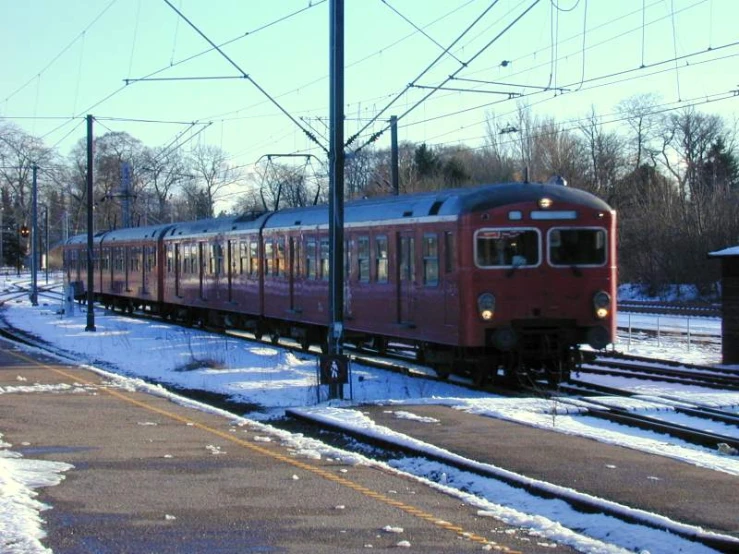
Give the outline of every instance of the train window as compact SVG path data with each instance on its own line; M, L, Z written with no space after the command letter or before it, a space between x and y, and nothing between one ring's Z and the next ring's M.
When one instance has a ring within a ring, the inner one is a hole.
M344 277L347 282L350 278L352 259L352 242L348 241L344 241Z
M238 247L239 269L239 274L243 275L249 273L248 242L244 241L240 241Z
M132 247L129 252L129 268L130 272L139 272L141 264L141 247Z
M186 245L182 245L182 259L181 257L182 265L182 274L191 274L191 268L190 266L191 262L191 249L190 245L184 244Z
M403 281L412 282L415 275L415 241L413 237L401 236L400 253L400 280Z
M265 270L264 272L265 276L272 276L274 269L274 250L272 241L270 239L266 239L264 243L264 256Z
M281 237L275 240L275 266L274 270L276 276L284 277L286 269L286 255L285 238Z
M481 229L476 234L475 257L477 266L483 268L505 268L535 266L539 264L539 232L535 229L513 228L497 228L493 229Z
M167 273L172 273L173 267L173 252L172 247L173 246L169 245L166 248L166 264L167 270L166 268Z
M250 240L249 245L249 256L250 260L249 265L249 275L252 277L257 277L259 269L258 252L258 242L255 240Z
M305 254L306 258L305 265L307 278L315 280L317 277L317 269L316 246L316 240L313 238L306 238Z
M447 231L444 235L444 239L445 253L444 258L445 264L445 273L451 273L455 270L456 252L454 237L454 232Z
M370 257L369 236L363 236L358 238L357 244L358 280L361 282L369 282L370 278Z
M436 234L425 234L423 238L423 243L422 247L423 253L423 282L425 286L434 286L438 285L439 279L438 237Z
M221 275L223 272L223 261L224 263L223 245L219 243L213 243L211 250L211 258L210 262L211 268L211 273L215 275Z
M115 247L117 248L113 248L113 271L119 272L123 270L123 253L121 248Z
M549 231L548 237L549 251L549 261L551 265L571 266L576 265L605 265L607 256L606 247L606 230L597 228L554 228Z
M150 273L156 265L156 251L154 247L146 247L146 262L145 270Z
M320 275L322 280L329 280L329 238L321 238L320 241Z
M105 271L109 270L110 262L110 250L111 249L107 248L102 250L104 251L103 252L101 262L101 269Z
M515 210L513 211L509 211L508 215L508 219L512 221L515 221L522 220L523 216L522 212L519 210Z
M377 236L375 239L375 259L376 279L378 283L388 283L388 240L386 236Z

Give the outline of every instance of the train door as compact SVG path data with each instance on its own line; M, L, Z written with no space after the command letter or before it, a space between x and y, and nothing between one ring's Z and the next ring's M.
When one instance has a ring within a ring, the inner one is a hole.
M396 252L397 256L398 286L398 323L410 324L414 322L413 306L413 302L415 271L415 240L412 232L400 232L397 236L397 247Z
M126 246L123 247L124 265L124 291L128 292L130 290L129 285L129 270L131 262L130 263L131 258L130 247Z
M232 281L233 275L235 268L235 258L233 252L233 241L229 240L227 242L226 262L227 280L227 296L228 302L233 302L232 289Z
M457 268L455 233L451 231L444 232L443 255L443 275L442 279L444 294L444 324L450 326L457 326L459 322L459 297L458 282L459 276Z
M204 300L204 276L206 269L206 261L205 257L206 251L205 247L206 247L205 243L199 241L198 246L198 268L199 290L199 298Z
M151 268L151 252L149 246L142 246L142 261L141 265L142 277L141 294L148 294L148 274Z
M174 244L174 262L175 284L174 288L176 297L181 297L180 287L181 267L181 257L180 244Z
M298 238L290 236L288 248L288 269L290 310L299 314L302 311L301 288L302 281L300 271L300 242Z

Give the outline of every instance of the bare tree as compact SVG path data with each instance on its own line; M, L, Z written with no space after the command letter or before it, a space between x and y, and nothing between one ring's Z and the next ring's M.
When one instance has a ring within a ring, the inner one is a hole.
M155 204L154 210L149 214L153 222L157 223L170 221L173 215L169 201L172 197L173 190L178 184L192 179L193 175L189 173L182 155L177 151L168 151L161 148L147 149L143 152L142 166L142 179L146 192L150 193Z
M228 164L228 156L221 148L211 145L199 145L194 149L189 157L189 164L190 170L196 177L196 182L187 184L184 189L187 197L194 202L205 202L207 217L214 217L215 202L219 192L242 179L241 173Z
M623 166L622 142L618 135L605 131L595 112L596 108L592 107L588 118L585 123L580 125L580 129L584 137L589 160L589 171L588 171L590 190L610 203L614 201L616 181L620 176L619 168Z
M41 140L26 133L13 124L2 124L0 128L0 187L8 192L11 204L11 213L6 214L7 219L12 218L18 226L26 221L29 216L30 210L33 166L34 164L43 170L43 174L37 173L37 183L48 176L55 161L54 153L43 145Z
M655 93L647 93L629 97L618 103L616 110L626 121L632 132L626 143L630 146L629 157L632 161L632 166L635 170L652 157L650 145L658 131L660 117L654 112L661 98Z

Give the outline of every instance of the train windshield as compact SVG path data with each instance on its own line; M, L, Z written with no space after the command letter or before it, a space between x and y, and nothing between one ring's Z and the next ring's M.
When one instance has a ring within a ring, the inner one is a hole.
M606 261L606 232L602 229L578 228L556 228L549 231L549 260L551 265L556 266L604 265Z
M476 243L475 254L477 266L483 268L504 268L534 266L539 265L539 232L534 229L508 228L497 228L495 229L481 229L476 234Z

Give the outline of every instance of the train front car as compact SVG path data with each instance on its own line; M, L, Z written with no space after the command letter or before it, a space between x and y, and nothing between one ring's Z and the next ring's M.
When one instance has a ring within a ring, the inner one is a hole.
M615 337L616 263L616 231L615 212L604 202L590 193L558 184L510 183L485 187L460 198L460 266L469 269L461 277L460 290L464 316L460 340L473 363L468 370L478 383L500 376L525 383L546 379L551 386L567 379L580 362L579 345L587 344L597 350L606 347Z

